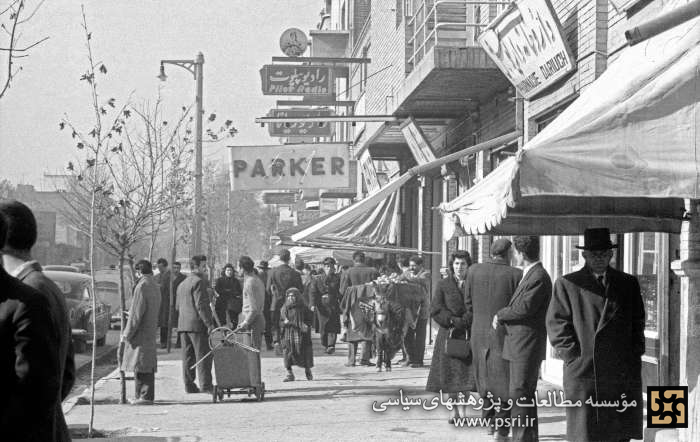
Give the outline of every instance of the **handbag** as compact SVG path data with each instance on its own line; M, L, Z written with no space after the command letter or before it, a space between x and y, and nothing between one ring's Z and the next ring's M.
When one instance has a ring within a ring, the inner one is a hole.
M451 330L450 334L445 343L445 354L450 357L462 360L469 362L471 361L471 352L470 343L468 339L464 338L453 338L454 330Z

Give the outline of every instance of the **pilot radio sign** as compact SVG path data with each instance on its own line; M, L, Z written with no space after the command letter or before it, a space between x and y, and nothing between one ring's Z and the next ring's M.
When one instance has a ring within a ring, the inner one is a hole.
M563 77L574 69L574 61L555 14L548 0L518 0L512 4L483 31L479 37L479 43L511 82L526 99L530 99Z
M263 95L324 96L329 96L334 92L333 88L334 82L333 75L333 71L330 66L298 65L264 65L260 71Z

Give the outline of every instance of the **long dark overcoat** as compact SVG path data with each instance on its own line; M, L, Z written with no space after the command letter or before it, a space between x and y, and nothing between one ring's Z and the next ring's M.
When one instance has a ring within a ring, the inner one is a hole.
M507 306L522 276L522 271L511 266L503 259L495 258L488 262L471 265L466 280L465 300L473 305L473 319L470 340L475 368L476 379L480 395L485 396L489 390L495 397L507 398L509 381L507 362L502 358L503 344L505 336L505 327L501 326L494 330L492 326L493 318L500 309ZM494 358L492 363L487 364L487 358Z
M445 355L445 344L452 331L454 331L453 337L464 339L472 322L472 310L470 305L465 305L464 291L460 290L454 278L450 276L441 280L435 286L431 308L431 316L440 326L436 337L430 369L427 381L426 390L432 392L456 393L474 391L475 387L472 365L466 361Z
M270 311L279 311L286 299L286 290L292 287L296 288L302 293L304 289L300 273L287 264L281 264L271 270L268 276L266 287L267 291L271 294Z
M323 274L312 278L309 289L310 306L315 306L315 316L314 325L317 332L321 334L328 333L340 333L341 329L340 318L340 276L336 274L331 275Z
M161 300L161 293L160 288L152 275L144 275L137 283L134 289L131 308L129 312L129 317L124 332L126 339L121 369L128 372L152 373L157 371L157 359L156 338Z
M49 300L54 327L58 330L59 340L58 349L62 375L61 395L55 411L56 417L55 441L70 440L70 434L66 424L60 402L66 398L74 385L75 377L74 351L72 346L71 329L68 312L65 300L65 296L52 280L42 273L42 269L38 262L33 261L17 275L17 279L42 293Z
M645 346L644 334L645 316L644 306L637 279L631 275L609 268L606 273L607 286L603 289L585 266L582 270L563 276L556 281L553 296L547 314L547 329L551 343L564 361L563 384L566 398L573 401L581 400L582 407L567 407L567 438L572 441L643 439L643 410L641 372L641 359ZM593 407L584 403L589 398L599 403L603 401L636 401L637 406L618 413L618 408L606 407Z

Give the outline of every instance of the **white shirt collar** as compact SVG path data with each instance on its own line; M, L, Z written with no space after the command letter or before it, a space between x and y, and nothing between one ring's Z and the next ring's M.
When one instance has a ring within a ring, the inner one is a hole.
M15 268L12 272L9 272L12 277L16 278L26 269L32 266L36 261L35 260L31 260L25 262L19 266Z
M541 262L538 260L528 265L523 268L523 274L522 278L524 279L530 270L535 266Z

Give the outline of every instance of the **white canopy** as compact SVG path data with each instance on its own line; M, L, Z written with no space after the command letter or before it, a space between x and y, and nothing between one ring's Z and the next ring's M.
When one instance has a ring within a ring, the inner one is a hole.
M539 234L575 234L592 225L609 227L614 232L647 231L679 232L684 198L700 198L700 153L698 149L700 114L698 105L700 90L700 21L697 17L635 46L626 49L592 85L545 129L524 146L517 157L509 159L466 193L440 207L443 212L456 213L466 233L483 233L489 230L502 233Z

